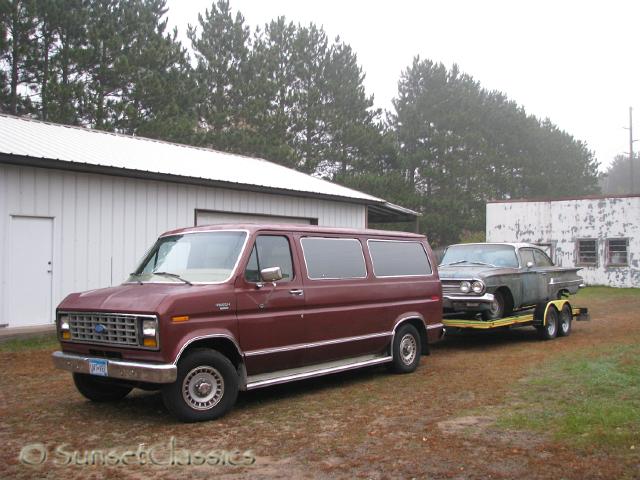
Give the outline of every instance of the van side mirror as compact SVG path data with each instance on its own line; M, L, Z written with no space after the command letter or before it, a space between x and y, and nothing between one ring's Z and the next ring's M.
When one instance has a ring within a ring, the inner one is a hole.
M530 261L529 261L526 263L526 267L529 269L533 267L534 266L534 262Z
M261 277L264 282L275 282L283 278L282 272L280 267L268 267L270 268L265 268L260 271Z

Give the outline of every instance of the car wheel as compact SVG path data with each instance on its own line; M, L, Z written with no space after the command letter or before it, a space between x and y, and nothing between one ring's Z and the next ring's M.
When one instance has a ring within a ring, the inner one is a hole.
M537 327L539 338L546 340L550 340L556 337L558 333L559 316L556 308L550 306L546 314L546 325Z
M494 320L498 319L503 318L505 311L505 301L504 297L502 293L497 290L494 294L494 300L490 305L490 309L482 312L482 318L485 320Z
M393 358L390 369L396 373L409 373L415 371L420 361L421 349L421 341L420 336L416 328L412 325L407 323L399 327L394 337L393 344Z
M221 416L228 412L234 405L238 394L238 376L235 368L229 359L220 353L210 349L194 349L186 354L179 362L176 382L164 386L162 390L162 398L167 409L180 420L186 422L192 422L212 420Z
M573 314L569 305L565 304L562 309L559 316L558 336L568 336L571 332Z
M77 373L73 373L73 380L78 391L86 398L95 402L101 402L116 401L121 399L131 392L132 387L119 384L107 379L98 378L92 375Z

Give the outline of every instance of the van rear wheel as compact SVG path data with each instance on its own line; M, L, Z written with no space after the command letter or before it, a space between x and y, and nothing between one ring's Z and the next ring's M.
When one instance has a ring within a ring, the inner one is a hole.
M167 409L182 422L194 422L212 420L220 417L227 413L234 405L238 394L238 375L231 361L219 352L209 349L194 349L186 354L179 362L176 382L164 386L162 390L162 398Z
M390 365L391 370L396 373L409 373L415 371L420 361L421 349L421 341L420 336L416 328L412 325L407 323L398 328L394 337L393 344L393 359Z

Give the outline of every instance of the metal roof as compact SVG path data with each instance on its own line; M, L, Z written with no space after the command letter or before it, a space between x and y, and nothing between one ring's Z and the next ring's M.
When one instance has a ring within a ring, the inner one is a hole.
M36 165L111 173L119 170L134 174L138 172L149 174L152 178L167 177L212 182L234 188L257 187L262 190L317 197L329 197L341 200L373 205L388 215L410 219L419 215L411 210L388 203L384 200L262 159L162 141L100 131L81 127L67 126L7 115L0 115L0 155L6 160L15 157L12 163L30 164L31 160L55 161L55 164L43 163Z

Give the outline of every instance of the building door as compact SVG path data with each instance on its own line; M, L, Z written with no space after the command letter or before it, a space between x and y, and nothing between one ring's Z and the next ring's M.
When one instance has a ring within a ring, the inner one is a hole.
M8 306L8 321L9 327L49 324L53 322L52 313L52 286L53 218L13 216L11 220L9 249Z

